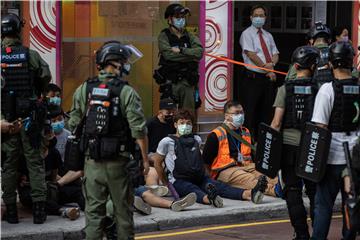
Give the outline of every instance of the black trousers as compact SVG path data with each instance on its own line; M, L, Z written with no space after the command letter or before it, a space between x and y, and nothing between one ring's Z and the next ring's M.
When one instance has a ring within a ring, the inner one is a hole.
M307 212L304 205L302 195L302 188L305 184L306 193L310 201L310 216L313 222L314 216L314 206L316 187L315 183L305 179L298 177L295 172L295 166L298 154L298 147L284 144L283 146L282 159L281 167L283 180L285 184L284 197L286 201L290 219L292 225L295 231L298 235L309 237L308 227L307 220Z
M241 101L244 108L245 114L245 125L250 131L255 140L257 139L258 131L258 126L261 122L265 122L266 124L270 124L273 116L273 111L272 106L274 101L275 91L275 84L264 74L257 73L249 70L244 71L244 77L242 81L241 90Z
M85 207L85 201L84 197L82 193L82 188L81 184L75 183L70 184L59 187L58 191L58 195L59 199L57 201L52 199L47 199L46 204L46 210L49 215L59 215L60 213L59 211L62 206L69 203L76 203L79 205L80 209L84 211ZM32 201L30 193L31 189L29 185L20 187L18 187L18 190L20 201L24 207L31 208L32 206Z

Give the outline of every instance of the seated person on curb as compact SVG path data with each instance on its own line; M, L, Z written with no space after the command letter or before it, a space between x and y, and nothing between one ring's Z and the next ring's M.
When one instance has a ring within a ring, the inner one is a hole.
M174 117L174 125L177 131L175 135L167 137L160 141L157 152L153 157L155 161L155 167L159 175L160 180L164 183L167 183L166 178L173 185L180 197L185 196L192 192L196 193L198 203L207 204L211 204L216 207L223 207L223 202L222 197L238 200L251 200L255 203L261 202L266 185L266 181L259 181L257 185L251 190L244 190L239 188L235 188L210 178L206 174L205 168L199 146L201 142L200 137L192 134L192 125L194 120L192 114L187 110L179 110ZM163 162L165 162L166 172L163 168Z
M83 175L83 171L67 171L64 167L64 159L63 159L67 138L70 133L68 130L64 129L64 124L63 113L61 107L57 105L50 104L48 108L48 115L51 120L51 130L46 138L48 139L44 153L44 157L46 173L46 180L48 183L48 193L47 206L47 210L49 214L56 215L60 214L73 220L79 217L80 212L79 209L84 210L85 206L85 201L82 193L81 184L81 178ZM23 186L26 186L26 178L23 177L20 183L20 189L24 190ZM66 205L70 203L75 203L78 207L63 208L62 205ZM23 193L22 197L26 199L26 189Z
M81 194L81 185L77 188L74 187L72 192L67 192L65 188L58 187L56 183L56 177L60 168L62 163L60 153L54 146L50 146L50 147L45 153L45 171L47 186L47 195L46 208L47 214L52 215L60 215L64 217L68 217L69 219L74 220L78 218L80 214L79 207L84 208L84 200L82 196L82 201L76 201L75 196ZM20 201L24 207L31 208L32 202L30 191L31 191L28 174L26 166L26 162L23 158L20 162L20 177L19 181L18 188L19 197ZM78 203L75 205L68 205L68 203Z
M159 143L162 139L170 134L175 134L176 130L175 130L173 122L173 113L176 109L176 105L171 98L161 99L159 106L159 111L157 115L147 120L147 124L149 144L149 154L155 153Z
M203 155L204 161L210 168L212 178L235 187L247 190L253 189L258 183L259 179L265 180L267 182L267 186L265 192L266 195L281 197L282 193L280 184L277 178L273 179L267 178L257 171L255 169L255 164L252 160L250 146L243 143L231 135L225 128L231 129L240 134L243 140L251 144L251 138L249 130L243 126L244 118L244 112L241 104L235 101L230 101L225 104L224 109L225 119L223 125L216 128L209 134L204 147Z

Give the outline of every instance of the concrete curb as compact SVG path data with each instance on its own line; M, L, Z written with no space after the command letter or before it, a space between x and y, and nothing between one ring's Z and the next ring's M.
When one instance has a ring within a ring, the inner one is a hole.
M135 212L134 218L135 220L135 232L140 233L153 231L157 231L205 225L239 223L276 218L288 218L288 214L286 205L284 200L266 197L263 204L255 205L248 202L236 201L225 199L224 203L226 207L217 209L212 207L198 204L194 205L191 209L180 212L172 212L166 209L153 208L153 214L146 216L141 216ZM74 240L82 239L82 230L85 225L85 217L82 215L80 219L72 221L54 216L49 216L47 222L42 225L34 225L31 218L27 219L21 219L20 224L11 225L5 222L1 224L2 228L1 239L12 240L18 239L27 240L43 240L47 239L56 240ZM340 211L341 205L341 201L338 197L334 209L336 212ZM305 200L307 206L309 202Z

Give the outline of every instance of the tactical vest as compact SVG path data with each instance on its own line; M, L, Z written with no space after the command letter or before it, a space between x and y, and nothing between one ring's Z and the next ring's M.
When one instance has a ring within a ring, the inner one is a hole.
M175 166L173 172L173 176L177 179L181 179L189 181L195 183L201 183L205 174L204 165L199 145L199 144L192 134L191 136L181 136L180 138L175 136L168 136L175 141L174 147L176 159L175 162Z
M220 172L225 169L232 166L240 165L241 163L237 162L230 154L230 147L226 130L220 126L215 129L212 132L216 134L219 144L218 153L211 166L211 177L215 179ZM245 144L241 144L240 149L240 153L242 156L244 162L251 162L251 148ZM251 143L251 136L249 130L244 127L241 129L242 133L242 138L247 142Z
M315 69L313 78L316 83L318 83L319 88L322 84L323 84L327 82L331 82L334 78L331 70L329 66L329 48L327 47L323 48L320 48L320 59L318 64Z
M120 94L123 88L127 83L120 80L110 81L106 83L102 83L98 78L94 78L87 81L86 96L87 94L87 110L84 131L88 148L89 148L90 157L96 160L109 160L116 158L119 154L121 152L129 151L131 139L130 131L127 119L122 115L120 105Z
M303 79L297 79L288 81L285 83L286 95L285 101L286 107L283 124L283 128L295 128L301 130L306 122L311 121L314 105L315 99L318 89L317 84L310 78Z
M160 57L159 66L161 66L161 73L168 79L173 82L177 82L183 79L187 79L191 85L196 85L198 81L198 62L183 62L167 60L160 53ZM182 37L178 38L175 34L172 34L169 28L165 28L167 29L162 30L166 35L169 41L170 46L172 47L187 48L191 48L189 33L185 31Z
M28 117L36 99L34 95L33 79L34 74L29 68L29 49L22 46L12 46L10 47L3 47L1 55L1 79L2 83L1 98L1 110L7 120L12 121L18 118L24 118Z
M359 89L360 87L357 79L353 78L354 79L340 80L335 79L332 84L335 94L333 107L330 118L328 128L333 132L346 132L353 131L357 130L359 126L360 102L360 94Z

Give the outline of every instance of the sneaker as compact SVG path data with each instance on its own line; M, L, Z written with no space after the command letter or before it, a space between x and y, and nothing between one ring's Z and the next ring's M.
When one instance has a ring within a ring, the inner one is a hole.
M167 195L169 191L169 190L166 186L158 185L154 185L150 186L146 186L153 194L159 197L162 197Z
M195 193L191 193L178 200L173 202L171 205L170 209L173 211L177 212L181 211L186 208L195 204L196 200L196 195Z
M208 195L208 200L209 198L210 204L218 208L222 208L223 206L223 199L219 196L217 195L217 191L214 185L210 183L208 183L205 188Z
M80 216L80 209L76 207L68 207L67 209L66 207L62 213L62 216L65 217L69 218L71 220L75 220L79 218Z
M150 215L151 214L151 210L152 210L150 205L143 201L143 199L141 197L135 196L134 201L134 205L135 209L142 213L146 215Z
M264 193L266 189L268 181L267 183L267 181L266 176L263 175L259 177L257 184L251 191L251 201L256 204L257 204L261 203L264 196Z

